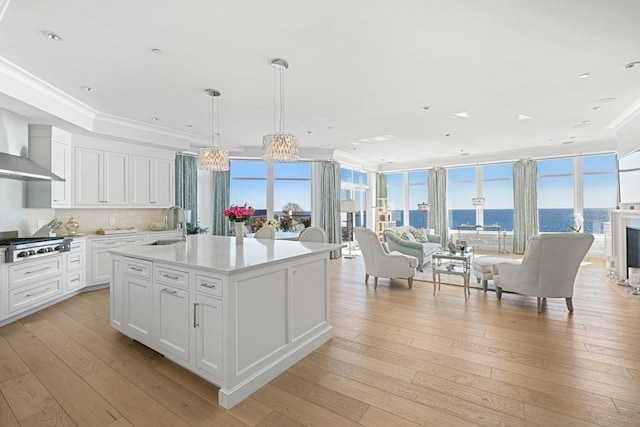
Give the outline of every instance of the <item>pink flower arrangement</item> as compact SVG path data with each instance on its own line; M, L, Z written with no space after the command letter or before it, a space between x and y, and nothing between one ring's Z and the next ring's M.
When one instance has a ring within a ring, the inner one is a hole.
M248 221L254 213L254 209L246 204L245 203L245 207L241 207L233 205L223 211L223 215L229 218L230 221L241 222Z

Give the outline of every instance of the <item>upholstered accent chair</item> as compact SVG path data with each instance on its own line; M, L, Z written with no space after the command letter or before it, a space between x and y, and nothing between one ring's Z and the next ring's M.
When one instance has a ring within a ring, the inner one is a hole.
M501 300L502 290L530 296L536 296L538 312L541 313L541 303L543 298L565 298L568 310L573 314L573 304L572 299L575 279L580 265L592 244L594 239L593 235L586 233L543 233L528 239L522 262L502 262L493 265L493 278L496 289L497 298Z
M407 277L410 290L412 287L418 261L416 257L403 254L399 252L393 252L387 253L375 232L366 228L354 228L355 237L359 244L365 264L365 283L367 283L370 275L374 276L374 288L377 288L378 281L378 277L385 277L389 278L398 277Z
M319 227L307 227L302 230L298 238L299 241L315 242L326 243L328 242L328 238L327 234L325 230Z
M254 236L255 238L270 239L274 239L275 237L275 228L269 225L264 225L263 227L256 231L255 235Z

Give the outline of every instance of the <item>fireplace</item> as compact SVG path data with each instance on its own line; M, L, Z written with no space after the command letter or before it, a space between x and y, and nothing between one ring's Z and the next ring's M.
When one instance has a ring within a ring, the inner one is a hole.
M628 267L640 268L637 264L638 258L638 245L637 234L640 229L640 210L611 210L612 252L616 278L627 279L629 276ZM633 242L628 242L628 233L631 233L631 237L637 239ZM638 267L633 267L634 262L632 257L635 252L635 265ZM630 260L631 264L627 265Z
M640 269L640 228L630 227L626 227L627 270L629 272L630 270L631 268ZM632 279L628 273L627 278Z

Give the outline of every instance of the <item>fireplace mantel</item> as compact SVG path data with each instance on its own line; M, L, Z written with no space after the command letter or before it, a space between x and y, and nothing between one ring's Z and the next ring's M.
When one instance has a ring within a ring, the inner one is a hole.
M615 272L617 277L622 278L627 278L627 264L626 241L626 227L633 222L636 223L640 221L640 210L613 210L611 213L611 226L612 244Z

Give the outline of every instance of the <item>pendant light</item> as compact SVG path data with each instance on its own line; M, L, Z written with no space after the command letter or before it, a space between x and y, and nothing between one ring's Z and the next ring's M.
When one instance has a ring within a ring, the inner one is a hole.
M299 160L299 149L297 136L284 132L284 72L288 67L288 62L283 59L274 59L271 64L274 70L274 133L263 136L263 160L271 162L295 162ZM276 100L279 99L279 109L276 108ZM278 75L278 84L276 85L276 72ZM276 115L279 115L277 126L276 123ZM276 96L276 86L278 87L278 96Z
M209 119L209 130L211 141L210 147L201 147L198 152L198 168L203 170L214 171L229 171L229 158L228 151L220 148L216 146L216 136L218 136L216 129L218 122L218 116L214 114L218 111L215 107L216 100L221 94L220 92L214 89L205 89L205 91L211 98Z

